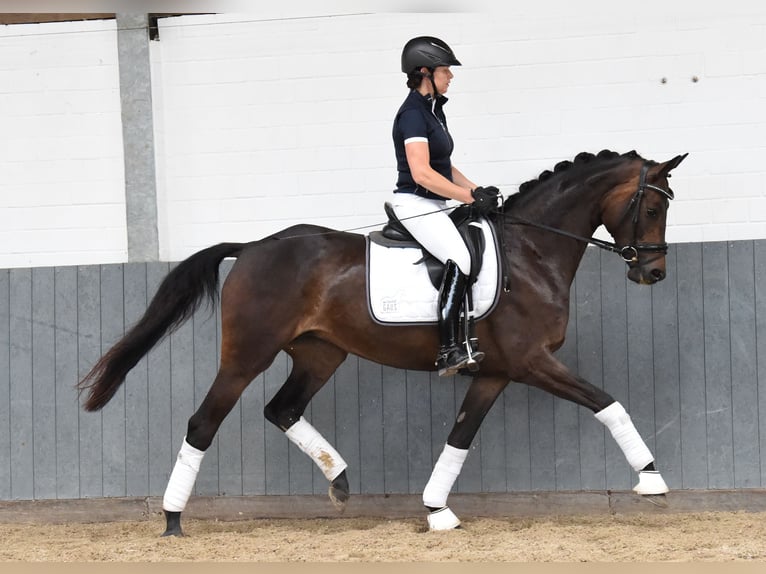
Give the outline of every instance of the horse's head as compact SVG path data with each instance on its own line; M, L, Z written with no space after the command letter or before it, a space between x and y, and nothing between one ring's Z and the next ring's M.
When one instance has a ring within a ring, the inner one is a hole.
M653 284L665 278L667 244L665 240L665 233L669 203L673 197L673 193L668 184L671 170L678 166L688 154L683 154L663 163L640 161L634 161L630 163L631 174L603 198L601 214L603 224L614 238L620 254L629 266L628 278L637 283L644 284Z

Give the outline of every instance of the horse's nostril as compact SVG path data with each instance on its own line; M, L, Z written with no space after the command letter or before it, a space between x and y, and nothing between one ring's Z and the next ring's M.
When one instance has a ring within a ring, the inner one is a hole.
M654 278L658 281L663 280L665 277L665 273L663 270L659 269L652 269L651 273Z

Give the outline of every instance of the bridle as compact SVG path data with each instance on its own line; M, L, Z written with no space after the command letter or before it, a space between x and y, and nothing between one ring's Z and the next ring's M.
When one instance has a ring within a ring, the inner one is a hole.
M637 263L641 252L666 254L668 250L668 243L639 243L637 237L640 211L642 202L647 189L658 192L669 200L675 199L672 190L659 187L646 182L646 177L650 166L646 163L642 166L639 178L638 188L630 200L620 223L622 223L626 218L631 217L633 228L633 241L627 245L618 245L614 243L591 237L584 237L556 228L505 213L503 215L517 223L545 230L597 246L602 249L619 254L622 259L629 265Z

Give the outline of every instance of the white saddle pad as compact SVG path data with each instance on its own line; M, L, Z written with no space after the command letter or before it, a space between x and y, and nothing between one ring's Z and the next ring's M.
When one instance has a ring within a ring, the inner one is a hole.
M424 263L415 264L424 256L420 248L385 247L368 239L367 270L368 305L373 319L381 324L425 324L437 322L438 304L438 291L431 282ZM474 315L477 320L489 313L496 303L499 291L500 278L497 251L497 243L491 226L485 221L481 221L486 246L483 256L482 269L473 288Z

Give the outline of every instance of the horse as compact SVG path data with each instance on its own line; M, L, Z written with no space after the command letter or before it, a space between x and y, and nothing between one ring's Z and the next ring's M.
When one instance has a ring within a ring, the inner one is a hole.
M350 353L398 369L433 371L438 339L435 324L384 325L372 319L366 298L366 236L302 223L250 243L221 243L198 251L174 267L164 279L142 317L96 363L77 387L88 394L82 408L92 412L104 407L124 381L127 373L162 339L188 319L206 299L217 304L220 262L225 258L237 258L220 291L222 337L219 369L201 405L191 416L163 498L166 529L163 535L182 535L181 515L192 491L203 456L221 424L251 381L283 351L292 358L292 371L264 408L264 416L314 461L328 479L330 500L342 509L350 497L345 460L303 416L308 403ZM660 163L642 158L635 150L622 154L605 149L597 154L583 152L523 184L487 216L499 231L503 278L495 307L474 326L485 357L478 370L462 373L472 377L462 405L422 494L429 530L447 530L459 527L460 521L447 504L448 495L462 469L469 447L490 407L511 381L534 386L591 410L610 432L639 478L633 491L644 496L663 497L668 490L651 453L622 405L606 392L569 371L553 354L563 344L568 321L570 288L588 243L615 252L626 261L628 280L648 286L666 278L665 233L668 206L674 195L667 182L671 172L688 154ZM613 243L592 237L601 224L610 233Z

